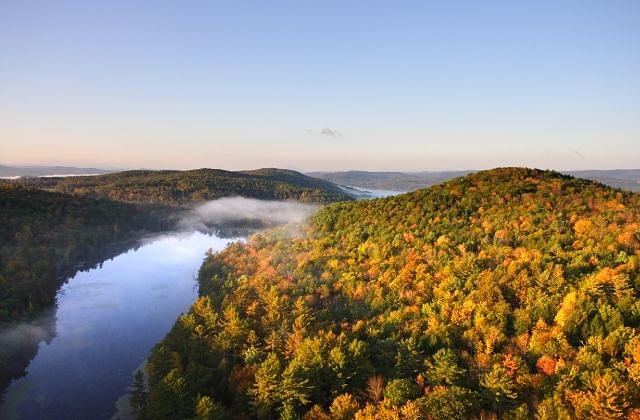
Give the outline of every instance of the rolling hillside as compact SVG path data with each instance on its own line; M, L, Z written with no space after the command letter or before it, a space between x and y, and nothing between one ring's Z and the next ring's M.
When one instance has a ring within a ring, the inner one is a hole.
M631 191L640 192L640 169L632 169L628 170L594 170L572 171L567 173L573 176L597 181L610 186Z
M270 168L251 171L234 172L215 169L203 169L184 171L163 170L159 171L144 170L128 171L104 175L87 177L49 178L25 179L17 182L33 187L72 194L107 198L120 201L144 203L158 203L168 205L177 205L216 199L221 197L238 196L261 199L284 200L297 200L305 202L318 202L325 203L352 199L352 197L330 182L313 178L294 171Z

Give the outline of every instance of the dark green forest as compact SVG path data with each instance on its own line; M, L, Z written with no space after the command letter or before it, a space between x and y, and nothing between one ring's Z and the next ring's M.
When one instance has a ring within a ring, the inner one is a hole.
M168 205L177 205L210 200L231 196L239 196L249 198L277 200L293 200L307 202L327 203L354 199L332 183L307 176L295 171L269 168L260 170L234 172L217 169L202 169L186 171L175 171L165 170L159 171L141 170L121 172L105 175L56 178L24 178L17 182L31 187L71 194L95 197L101 197L124 202L153 203Z
M419 191L390 198L329 205L301 228L305 235L291 236L287 230L271 230L207 256L199 272L200 296L188 313L180 317L171 332L154 350L147 367L150 390L146 392L139 375L133 401L139 418L264 419L457 419L461 418L498 419L640 418L640 195L549 171L505 168L476 173Z
M87 263L97 260L105 253L105 246L138 239L143 233L166 229L165 212L158 208L69 195L32 189L9 183L0 183L0 322L13 321L20 317L35 314L40 310L53 304L57 290L65 279Z

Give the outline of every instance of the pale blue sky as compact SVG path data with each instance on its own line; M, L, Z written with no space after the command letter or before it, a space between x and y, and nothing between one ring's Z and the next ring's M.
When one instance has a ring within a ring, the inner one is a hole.
M301 169L441 170L518 165L563 169L640 167L640 4L639 0L374 2L318 1L273 2L53 1L0 0L0 163L25 163L170 168L217 167L235 169L274 166Z

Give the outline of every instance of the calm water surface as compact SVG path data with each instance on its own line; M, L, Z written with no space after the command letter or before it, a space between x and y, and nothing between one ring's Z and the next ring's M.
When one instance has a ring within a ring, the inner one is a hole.
M348 186L346 190L349 194L355 195L358 199L362 199L383 198L396 195L405 193L402 191L376 189L366 188L368 189L352 186Z
M151 348L164 337L180 313L187 311L197 294L196 274L207 249L220 250L233 240L197 233L159 236L136 250L131 250L105 263L99 268L79 273L60 289L57 309L39 322L43 325L55 324L56 334L51 340L40 342L38 353L27 369L27 375L12 382L5 396L5 402L0 409L0 418L37 419L87 419L110 418L116 412L115 401L126 392L131 383L133 373L147 357ZM35 328L32 323L27 328Z

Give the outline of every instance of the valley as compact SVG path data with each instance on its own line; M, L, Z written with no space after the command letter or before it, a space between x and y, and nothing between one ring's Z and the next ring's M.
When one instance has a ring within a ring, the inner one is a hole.
M160 1L64 2L0 1L0 420L640 420L640 0L603 1L309 2Z
M549 413L550 418L584 415L586 409L604 415L633 412L636 402L636 348L640 343L639 289L640 205L638 195L555 172L521 168L502 168L471 174L407 194L318 183L281 170L256 170L274 190L257 194L280 197L280 182L315 193L295 195L300 203L227 197L211 201L199 200L238 187L234 178L229 185L198 183L202 173L116 174L97 177L25 179L2 184L0 207L4 221L2 304L5 323L0 334L4 386L8 386L1 412L3 417L69 418L78 413L90 418L108 418L116 413L116 400L121 401L118 412L139 418L278 418L330 418L337 413L358 418L472 418ZM144 370L148 386L136 384L127 398L128 384L151 352ZM186 179L206 190L182 187L183 197L164 187ZM326 205L338 191L349 199Z

